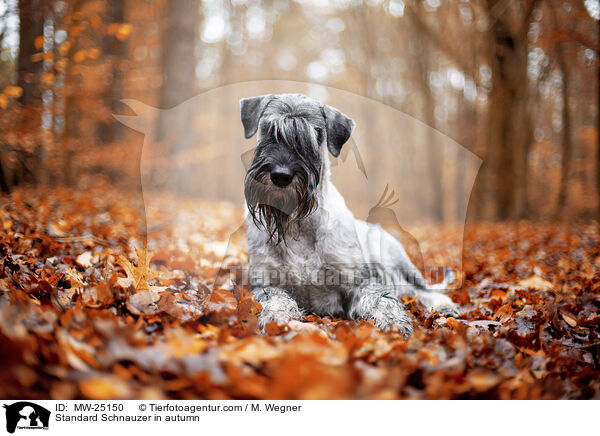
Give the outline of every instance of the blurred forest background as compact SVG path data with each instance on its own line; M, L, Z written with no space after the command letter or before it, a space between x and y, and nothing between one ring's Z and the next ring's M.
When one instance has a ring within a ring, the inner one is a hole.
M111 113L132 114L120 99L136 99L154 107L171 108L204 91L239 82L268 79L291 80L326 85L376 100L407 114L440 131L483 159L469 206L470 219L597 219L600 215L600 155L598 136L600 2L596 0L371 0L227 1L157 0L0 0L0 186L4 193L21 184L83 188L90 179L102 179L125 189L140 189L139 160L142 136L118 122ZM239 120L239 114L216 109L213 116ZM432 196L442 197L445 180L439 176ZM155 136L161 141L166 120L158 121ZM446 219L441 207L436 218Z

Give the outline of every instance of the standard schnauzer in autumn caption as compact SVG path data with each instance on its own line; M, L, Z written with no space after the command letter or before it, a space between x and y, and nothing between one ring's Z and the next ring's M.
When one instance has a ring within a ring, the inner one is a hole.
M246 217L249 258L249 277L251 289L263 308L258 321L262 329L271 321L279 323L297 323L303 315L313 312L320 315L341 315L351 319L373 320L377 327L383 329L396 328L408 337L414 328L399 298L403 296L417 296L426 307L442 312L457 313L457 307L448 296L440 292L454 279L450 269L443 282L429 286L420 271L413 265L401 244L378 225L355 219L341 195L330 180L330 162L328 154L339 156L342 146L348 141L355 126L354 121L336 109L300 94L271 94L241 99L241 117L246 139L257 133L257 147L245 179Z

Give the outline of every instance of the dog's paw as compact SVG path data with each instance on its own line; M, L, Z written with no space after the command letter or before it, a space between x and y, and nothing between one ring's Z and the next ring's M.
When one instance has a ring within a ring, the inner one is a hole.
M270 292L267 297L261 301L262 309L258 317L260 331L265 332L266 325L272 322L279 324L287 324L291 321L301 319L302 314L295 300L282 293Z
M406 339L408 337L413 333L413 326L409 317L400 304L390 304L374 313L373 319L376 327L382 330L389 330L394 327L398 329Z
M458 306L453 302L451 304L440 306L435 309L440 315L457 317L461 315L460 310Z
M327 336L326 332L318 326L314 324L308 322L304 322L296 320L292 320L288 322L288 326L291 330L295 332L312 333L317 333L323 336Z
M433 293L433 292L426 295L421 295L419 299L425 306L428 310L432 311L436 311L443 315L447 315L456 316L460 315L460 311L458 305L452 301L452 299L446 295L441 293Z
M409 319L398 318L396 319L375 319L375 326L381 330L386 331L392 330L394 328L398 329L405 339L411 336L413 332L413 328L412 323Z
M271 310L267 308L263 308L258 318L260 330L264 333L266 328L266 325L272 322L279 324L288 324L295 319L294 315L290 311L282 310Z

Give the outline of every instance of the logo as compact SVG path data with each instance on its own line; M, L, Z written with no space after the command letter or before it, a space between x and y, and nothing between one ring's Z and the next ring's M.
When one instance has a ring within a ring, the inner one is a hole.
M7 405L2 406L6 409L6 428L9 433L14 433L16 429L48 429L50 416L51 412L45 408L34 403L25 401L22 401Z

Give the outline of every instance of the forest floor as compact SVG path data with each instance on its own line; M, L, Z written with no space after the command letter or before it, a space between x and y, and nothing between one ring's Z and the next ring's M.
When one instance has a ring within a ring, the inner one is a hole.
M428 312L416 299L404 299L415 326L415 333L407 340L396 331L381 332L365 321L357 322L311 315L303 319L319 328L297 331L271 323L265 336L256 331L258 306L245 286L209 291L221 261L219 255L239 221L239 211L227 204L188 202L187 230L156 228L150 251L141 250L144 218L139 211L140 199L104 186L76 193L65 189L46 190L18 189L0 202L0 398L102 399L126 398L153 399L212 399L467 398L528 399L551 398L600 398L600 242L596 224L503 223L469 223L465 229L462 286L452 291L451 297L461 305L461 316L454 318ZM445 234L435 234L424 257L444 258ZM246 262L243 249L235 246L228 264Z

